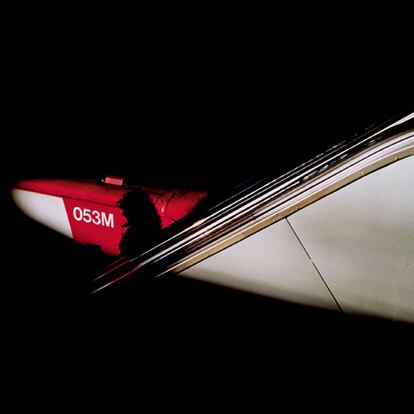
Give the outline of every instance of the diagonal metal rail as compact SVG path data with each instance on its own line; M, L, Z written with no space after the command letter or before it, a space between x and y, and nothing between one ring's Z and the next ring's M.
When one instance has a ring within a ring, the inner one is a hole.
M151 248L134 256L121 258L99 275L93 282L93 293L98 292L120 281L130 279L134 274L136 278L154 278L167 273L185 258L204 248L216 242L225 235L241 228L273 208L278 200L334 169L359 153L384 143L391 138L405 131L414 130L414 111L393 119L349 141L343 141L306 162L278 177L268 176L252 182L246 182L220 201L212 203L203 212L184 220L175 228L176 232L172 235L167 232L163 238Z

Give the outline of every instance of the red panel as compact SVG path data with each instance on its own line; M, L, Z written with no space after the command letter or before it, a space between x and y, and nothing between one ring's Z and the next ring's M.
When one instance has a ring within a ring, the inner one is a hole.
M105 205L64 198L64 202L69 221L74 239L83 244L91 244L100 246L103 252L112 255L120 255L119 245L122 235L127 230L121 226L126 223L126 219L122 213L122 209Z
M164 228L188 214L195 206L200 201L207 195L207 192L196 191L170 190L163 190L147 188L140 186L125 186L121 187L110 185L104 185L92 181L82 180L40 179L32 179L18 182L16 187L36 192L62 197L66 199L74 199L111 206L116 206L126 193L138 189L147 193L154 204L162 220L162 227Z
M121 227L126 223L126 219L123 215L123 211L119 206L119 202L126 193L139 189L147 194L154 205L161 219L161 227L165 228L188 214L207 194L206 192L175 190L166 190L152 189L140 186L119 186L100 184L92 181L80 180L45 179L33 179L18 182L16 187L31 191L63 198L66 210L74 239L83 244L94 244L100 246L103 252L114 255L119 255L120 251L118 246L126 229Z
M118 202L124 195L126 193L132 190L125 187L109 186L97 183L92 181L80 180L46 179L32 179L30 180L24 180L17 183L16 187L44 194L52 195L60 197L71 198L103 204L111 206L116 206Z
M158 211L161 217L162 221L162 228L167 227L173 223L186 216L207 194L206 192L189 191L176 191L165 203L160 205L156 205Z

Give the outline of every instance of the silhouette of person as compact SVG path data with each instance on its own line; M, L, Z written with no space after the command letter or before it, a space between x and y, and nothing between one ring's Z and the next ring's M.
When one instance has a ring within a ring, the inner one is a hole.
M120 250L122 255L127 255L140 252L151 246L158 237L161 230L161 220L154 205L146 193L140 190L136 190L127 193L118 203L123 210L123 214L128 221L122 227L128 227L122 238L119 245Z

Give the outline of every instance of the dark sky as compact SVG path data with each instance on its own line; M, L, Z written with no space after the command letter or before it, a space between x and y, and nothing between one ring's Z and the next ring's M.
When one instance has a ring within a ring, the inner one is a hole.
M204 8L155 7L129 10L120 6L71 9L65 6L22 8L8 18L4 40L5 104L1 154L10 164L2 163L4 196L14 179L37 177L100 177L106 174L126 175L141 181L197 187L214 188L269 171L283 171L341 139L413 106L412 57L414 34L411 13L396 6L350 7L347 2L335 2L335 8L277 4L272 9L232 7ZM125 297L91 304L85 280L97 267L92 254L19 215L5 196L3 238L6 242L3 292L6 298L7 333L14 356L13 371L19 393L36 392L36 384L49 393L63 392L63 401L83 400L80 406L94 407L116 392L116 402L132 396L136 403L156 389L156 400L182 397L183 389L176 389L178 375L184 374L183 388L201 392L198 406L218 398L220 393L204 381L212 374L213 383L226 390L234 383L239 386L238 394L249 394L271 376L273 383L294 378L299 391L314 384L313 373L322 371L337 381L364 368L369 372L395 365L383 356L401 354L408 339L407 327L357 318L345 318L190 281L166 280ZM134 378L132 391L124 387L128 374ZM358 385L356 381L347 391L348 398ZM72 385L64 385L65 378L76 378ZM344 355L353 361L349 366Z
M411 75L413 28L405 9L348 7L347 2L339 2L334 8L279 6L272 8L221 8L217 9L147 8L133 10L105 8L75 10L64 8L21 11L7 36L8 41L11 95L9 108L13 122L9 135L19 154L23 141L27 159L16 168L16 174L24 176L41 175L98 176L108 173L133 176L139 179L171 180L188 185L211 186L229 176L235 179L264 171L277 171L300 159L360 130L376 120L382 120L411 104L412 96Z

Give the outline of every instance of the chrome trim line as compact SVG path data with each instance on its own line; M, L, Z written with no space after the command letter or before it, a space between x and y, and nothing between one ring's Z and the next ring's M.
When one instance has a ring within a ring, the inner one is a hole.
M163 240L152 248L137 256L118 261L118 265L97 277L94 281L94 293L125 279L134 274L139 274L143 277L155 278L170 272L177 273L273 223L291 214L359 178L386 165L408 156L414 155L414 112L408 114L370 131L351 141L344 141L296 168L278 177L268 177L249 185L207 210L205 215L188 224L173 236Z

